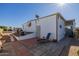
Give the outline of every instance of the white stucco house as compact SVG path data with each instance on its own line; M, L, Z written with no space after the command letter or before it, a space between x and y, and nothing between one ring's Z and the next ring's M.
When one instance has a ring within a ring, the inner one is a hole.
M33 32L36 34L33 36L37 37L42 38L47 36L47 33L51 33L52 34L50 38L50 39L59 41L64 38L65 34L65 21L66 21L63 16L59 13L55 13L47 16L41 17L40 17L37 19L31 20L26 22L22 25L23 29L22 27L23 31L29 32ZM30 39L31 38L33 37L28 35ZM32 34L31 33L31 35L32 35ZM26 36L26 38L27 38L27 37Z

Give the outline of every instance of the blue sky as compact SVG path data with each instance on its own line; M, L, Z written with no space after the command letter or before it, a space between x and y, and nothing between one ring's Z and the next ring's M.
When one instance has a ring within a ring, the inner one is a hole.
M37 14L41 17L42 16L46 16L54 13L59 12L62 14L65 19L76 19L76 26L79 26L79 22L78 24L79 20L79 4L65 4L62 6L61 6L58 4L44 4L46 3L42 4L30 4L32 3L28 4L27 3L25 4L15 4L9 3L11 4L5 3L7 4L0 4L0 25L11 26L16 26L14 27L20 26L27 21L35 18L35 14Z

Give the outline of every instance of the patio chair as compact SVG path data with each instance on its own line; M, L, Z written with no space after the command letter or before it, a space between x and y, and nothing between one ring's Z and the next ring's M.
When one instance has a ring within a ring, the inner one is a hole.
M36 41L39 41L41 43L49 42L49 39L51 35L51 33L48 33L46 37L47 38L43 37L43 39L39 39Z

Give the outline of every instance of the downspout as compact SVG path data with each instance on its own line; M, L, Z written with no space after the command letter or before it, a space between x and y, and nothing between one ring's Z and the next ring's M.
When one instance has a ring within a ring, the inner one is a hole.
M37 28L39 20L39 16L37 15L35 15L36 19L35 18L36 28L36 38L40 38L38 36L37 30L38 32L38 28Z
M57 14L56 17L56 41L58 41L58 24L59 14Z

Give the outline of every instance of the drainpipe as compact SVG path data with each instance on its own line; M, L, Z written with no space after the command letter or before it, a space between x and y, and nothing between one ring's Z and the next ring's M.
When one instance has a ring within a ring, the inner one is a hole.
M36 19L35 18L36 28L36 37L39 38L38 35L37 30L38 32L38 28L37 28L39 21L39 15L35 15Z

